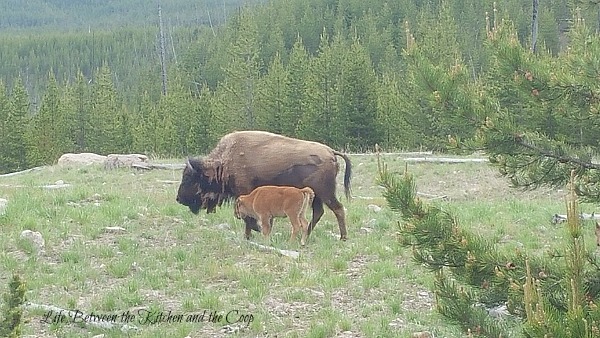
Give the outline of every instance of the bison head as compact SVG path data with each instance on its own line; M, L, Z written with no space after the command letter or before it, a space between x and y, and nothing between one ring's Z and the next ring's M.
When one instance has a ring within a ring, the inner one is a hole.
M202 162L198 160L188 159L182 175L182 180L177 193L176 201L181 204L189 207L190 211L197 215L202 205L201 198L201 190L200 186L203 179L202 166Z
M199 158L201 159L188 159L182 175L182 181L179 187L176 200L179 203L188 207L193 214L198 214L201 209L206 209L207 213L214 212L217 206L221 204L223 198L222 194L223 190L217 176L220 166L219 162Z

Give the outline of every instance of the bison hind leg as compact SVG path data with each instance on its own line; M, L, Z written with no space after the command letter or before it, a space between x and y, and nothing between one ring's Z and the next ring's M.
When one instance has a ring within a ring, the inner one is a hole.
M341 203L336 199L334 198L326 202L326 204L334 213L337 219L339 227L340 233L340 240L344 241L347 240L347 232L345 218L345 212L343 207Z
M323 203L321 199L315 196L312 203L312 207L313 209L311 222L310 222L308 230L308 237L312 231L323 215L324 213Z

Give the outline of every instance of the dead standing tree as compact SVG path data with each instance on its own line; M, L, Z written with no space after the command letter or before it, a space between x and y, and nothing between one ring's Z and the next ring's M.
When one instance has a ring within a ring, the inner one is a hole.
M165 42L163 24L162 19L161 6L159 1L158 6L159 32L160 56L162 75L162 94L165 95L167 94L167 82L166 59Z
M536 51L537 42L538 28L538 14L539 0L533 0L532 17L532 26L531 39L532 37L531 46L531 52L535 53Z

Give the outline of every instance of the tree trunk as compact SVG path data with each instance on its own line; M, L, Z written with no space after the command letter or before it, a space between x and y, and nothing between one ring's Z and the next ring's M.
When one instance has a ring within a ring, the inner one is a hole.
M537 40L538 28L538 14L539 0L533 0L532 21L532 34L531 39L532 37L531 46L531 52L535 53L536 51Z
M166 66L165 53L166 55L165 48L165 43L163 26L161 10L160 2L158 6L159 29L160 37L159 41L160 45L160 57L162 72L162 94L165 95L167 94L167 75Z

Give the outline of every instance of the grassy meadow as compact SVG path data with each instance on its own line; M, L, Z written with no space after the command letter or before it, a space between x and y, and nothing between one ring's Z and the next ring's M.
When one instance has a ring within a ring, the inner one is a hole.
M410 248L398 246L397 230L398 215L389 210L376 183L377 161L374 155L353 155L352 202L340 199L347 209L348 241L339 242L339 231L333 214L328 208L304 248L288 240L291 229L287 219L276 219L270 243L254 232L253 241L282 249L300 251L300 258L293 259L249 245L243 238L243 223L233 217L232 205L226 205L213 214L194 215L174 201L181 174L180 170L139 171L130 169L105 170L101 167L65 168L54 166L10 177L0 177L0 197L9 200L5 213L0 216L0 292L5 293L12 273L20 273L26 281L28 301L99 316L114 315L118 323L127 323L139 329L127 333L133 337L411 337L415 332L430 331L436 338L465 336L458 327L447 322L434 310L433 275L412 261ZM564 191L539 190L526 192L515 190L486 163L407 163L401 155L382 156L392 171L402 172L406 166L417 178L418 191L427 195L446 196L430 200L453 212L464 226L492 239L507 250L520 250L536 254L565 245L562 239L566 232L563 226L549 223L553 213L565 213ZM25 315L24 336L35 337L121 337L126 334L117 329L101 329L68 320L61 322L58 313L27 309ZM41 232L46 246L41 252L29 241L19 237L25 229ZM588 227L586 242L591 249L595 244L592 227ZM70 186L57 189L42 188L59 180ZM593 206L581 205L582 211L593 212ZM339 196L344 195L339 174ZM175 159L165 162L176 163L184 160ZM370 204L382 207L376 212Z

